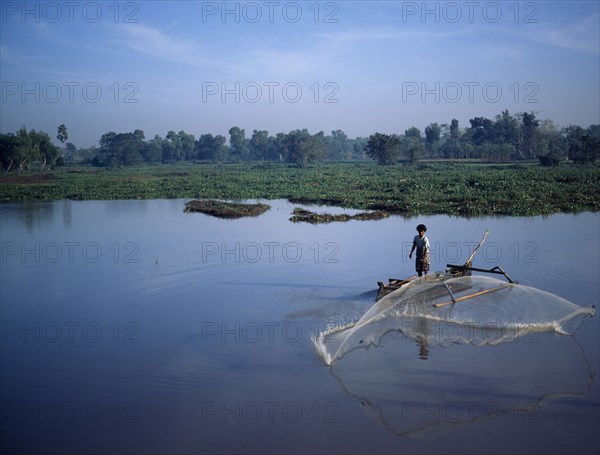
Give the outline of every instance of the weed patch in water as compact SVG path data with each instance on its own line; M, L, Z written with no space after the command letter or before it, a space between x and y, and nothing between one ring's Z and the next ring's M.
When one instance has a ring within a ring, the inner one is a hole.
M198 212L221 218L225 218L229 219L247 217L255 217L261 215L271 208L269 205L260 203L254 204L233 203L229 202L213 200L192 200L186 204L184 211L187 212Z
M337 222L342 222L354 220L378 220L383 218L387 218L389 214L383 211L363 212L354 215L344 214L315 213L298 207L293 210L290 221L295 222L306 222L314 224Z

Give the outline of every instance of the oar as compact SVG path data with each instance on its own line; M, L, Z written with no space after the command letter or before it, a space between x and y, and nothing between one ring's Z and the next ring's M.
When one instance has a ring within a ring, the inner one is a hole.
M444 307L448 305L466 300L492 292L506 287L511 284L502 284L500 286L480 291L475 293L460 297L454 299L454 300L446 302L434 304L433 306L437 308Z

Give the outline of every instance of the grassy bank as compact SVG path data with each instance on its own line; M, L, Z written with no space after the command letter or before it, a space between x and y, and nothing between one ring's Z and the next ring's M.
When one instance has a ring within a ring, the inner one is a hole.
M284 198L303 203L323 203L361 209L377 209L395 212L475 215L492 214L527 215L600 210L600 166L583 167L563 165L556 168L544 168L534 164L496 164L451 162L435 163L430 162L412 166L378 166L372 163L325 163L302 169L277 163L211 164L144 167L107 170L92 168L64 169L41 174L0 176L0 201L78 199L155 199L160 198L271 199Z

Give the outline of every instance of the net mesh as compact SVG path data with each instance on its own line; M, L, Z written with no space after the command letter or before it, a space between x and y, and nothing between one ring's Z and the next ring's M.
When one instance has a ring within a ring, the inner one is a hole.
M583 308L556 295L523 285L510 283L486 276L471 276L455 277L440 272L417 279L384 297L375 304L355 324L332 325L318 335L314 341L318 351L329 365L353 350L380 344L382 337L391 332L398 332L426 346L444 346L460 343L480 345L509 342L533 332L553 331L564 334L573 334L585 316L594 314L594 308Z

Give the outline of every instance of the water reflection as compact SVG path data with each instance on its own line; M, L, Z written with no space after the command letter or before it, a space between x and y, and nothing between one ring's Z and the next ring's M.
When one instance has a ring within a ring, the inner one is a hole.
M428 340L428 320L424 318L418 318L417 327L417 331L418 335L416 340L419 348L419 359L423 360L427 360L429 355Z
M484 424L495 424L501 421L529 423L537 423L541 407L564 398L582 397L590 392L594 383L594 373L584 350L575 335L558 336L546 333L516 337L512 343L493 346L477 346L457 345L446 347L427 345L428 329L423 320L416 324L422 331L416 342L419 349L418 360L414 354L414 336L406 337L399 331L387 333L380 345L368 350L356 350L330 366L330 372L345 393L358 403L368 416L394 435L415 437L421 439L434 439L455 429L457 425ZM418 361L424 356L428 358L427 362Z
M32 233L43 228L49 228L54 225L55 203L44 203L29 201L18 204L8 204L8 210L17 212L27 232Z
M149 201L144 199L139 200L123 200L103 201L104 216L111 218L119 218L125 216L134 216L141 217L147 214ZM177 201L177 205L179 205L180 201Z
M66 229L70 229L72 225L72 201L70 200L65 200L63 201L62 202L62 209L63 227Z

